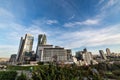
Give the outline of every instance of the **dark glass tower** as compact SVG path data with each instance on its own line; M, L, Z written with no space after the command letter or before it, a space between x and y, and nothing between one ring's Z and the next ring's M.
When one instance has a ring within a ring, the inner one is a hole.
M44 34L39 34L38 37L38 46L41 45L46 45L47 39L46 40L46 35Z

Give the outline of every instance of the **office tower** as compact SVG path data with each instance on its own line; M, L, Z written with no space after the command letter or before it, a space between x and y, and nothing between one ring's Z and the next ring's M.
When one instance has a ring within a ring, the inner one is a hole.
M53 45L41 45L37 47L36 56L36 60L38 61L42 61L43 60L43 56L44 52L43 53L44 48L53 48Z
M19 62L21 54L22 54L24 42L24 40L22 36L20 42L18 52L16 59L17 62Z
M82 50L85 52L87 52L87 49L85 48Z
M72 56L72 50L70 49L66 49L67 57L68 62L69 61L73 61Z
M76 52L75 58L76 56L77 60L82 60L83 59L82 56L83 51L80 51Z
M99 50L99 52L101 56L102 59L106 60L107 58L105 55L103 50Z
M107 55L110 55L111 53L109 48L106 48L106 51Z
M85 49L82 50L84 51L80 51L76 52L76 56L77 60L81 60L86 62L87 65L90 65L92 60L93 60L93 58L92 53L87 51L86 47Z
M81 56L83 56L83 60L86 61L88 65L90 65L92 60L93 60L93 57L91 52L87 52L87 51L86 47L83 51L83 55Z
M37 61L44 62L49 62L58 61L56 62L62 61L69 61L70 59L72 57L68 56L70 53L69 51L71 50L67 51L66 50L66 49L59 47L53 47L53 45L40 45L38 48L38 53L37 54L38 56ZM68 59L69 59L69 60L68 60Z
M46 45L47 41L46 35L44 34L39 34L38 37L38 41L36 50L36 57L37 59L39 55L37 53L38 53L37 50L38 52L38 47L41 45Z
M45 34L39 34L38 37L38 46L41 45L46 45L47 39Z
M24 40L22 36L21 38L19 48L17 58L17 62L22 62L20 63L24 62L25 53L27 52L31 52L32 50L33 42L34 38L31 34L27 34L26 33L25 38Z
M71 50L69 49L65 49L58 46L53 47L53 45L47 45L46 43L47 39L46 41L46 35L44 34L40 34L38 37L38 42L36 52L36 60L42 62L49 62L58 61L56 62L63 61L70 61L72 57L71 54Z
M44 51L42 61L45 62L55 62L53 61L57 62L62 61L67 61L67 54L65 49L63 48L44 48L43 53Z
M17 55L16 54L12 54L9 60L9 63L14 65L16 61L16 57Z

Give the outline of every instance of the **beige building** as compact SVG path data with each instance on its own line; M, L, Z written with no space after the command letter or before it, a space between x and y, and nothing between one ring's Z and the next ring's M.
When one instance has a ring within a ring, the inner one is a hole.
M38 61L42 61L43 59L44 49L47 48L52 48L54 46L52 45L39 45L37 50L36 53L36 60Z
M72 49L65 49L58 46L53 47L53 45L49 45L45 44L47 43L47 38L45 34L41 34L39 35L38 36L38 42L36 52L36 60L41 62L45 62L58 61L70 61L72 59L71 50Z
M90 65L92 63L93 59L92 53L87 51L86 47L83 51L80 51L76 52L76 57L78 61L81 61L85 63L85 65Z
M63 48L45 48L44 51L43 60L44 62L55 61L67 61L67 53L65 49Z
M44 62L50 62L57 61L55 62L65 61L63 62L67 61L66 62L71 60L72 57L70 57L71 53L70 48L69 50L59 47L53 47L53 45L41 45L40 47L39 45L37 56L37 61Z
M24 60L24 58L25 54L24 56L25 52L31 52L32 50L34 37L30 34L26 34L24 40L22 36L21 38L19 48L17 58L17 62L23 62Z
M108 48L106 48L107 57L108 56L112 53L111 52L109 48Z

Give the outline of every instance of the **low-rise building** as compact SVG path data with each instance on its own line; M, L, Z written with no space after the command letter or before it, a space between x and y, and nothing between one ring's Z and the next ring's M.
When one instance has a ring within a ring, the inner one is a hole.
M53 45L40 45L37 52L37 59L35 60L42 62L50 62L57 61L55 62L65 61L63 62L70 61L72 59L71 52L71 50L70 49L66 49L59 47L53 47Z

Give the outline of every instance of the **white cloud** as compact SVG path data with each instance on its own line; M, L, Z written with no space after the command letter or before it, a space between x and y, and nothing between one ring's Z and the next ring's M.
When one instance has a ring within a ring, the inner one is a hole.
M98 4L98 5L102 4L105 0L100 0Z
M95 25L99 23L99 20L97 19L95 20L91 20L89 19L85 21L80 24L87 25Z
M59 22L56 20L46 20L46 24L50 24L49 25L53 24L57 24Z
M22 25L14 22L8 24L0 23L0 34L2 34L0 37L2 40L0 43L1 47L0 45L0 54L3 54L2 57L9 57L10 54L17 54L18 49L20 40L20 37L24 37L26 33L29 33L33 35L34 37L34 43L33 50L36 50L37 42L38 34L43 34L43 33L47 35L49 33L44 32L40 27L42 26L39 26L33 23L31 25L27 26ZM6 53L4 54L2 53Z
M5 9L0 7L0 17L4 18L2 17L7 18L14 18L14 15L9 11Z
M97 47L107 45L113 45L120 44L120 33L119 28L120 30L120 24L115 25L109 26L108 26L104 28L100 29L94 29L81 31L69 32L62 34L64 35L59 36L58 41L60 40L65 42L62 43L60 44L66 46L64 47L73 48L78 48L83 46L90 47Z
M12 45L0 45L0 57L10 57L11 54L16 54L18 49L18 46Z
M76 17L74 16L76 15L73 15L67 20L70 20Z
M119 3L119 0L108 0L108 2L101 8L101 12L102 11L115 5Z
M95 25L99 24L100 20L96 19L87 19L87 20L80 22L73 22L65 23L64 26L67 27L72 27L84 25L89 25L87 26L91 25Z
M42 26L40 25L44 26L43 25L45 26L49 26L48 25L51 26L49 25L60 23L56 20L49 20L45 18L43 18L41 19L33 20L32 22L37 25ZM46 25L46 24L47 24L47 25Z
M32 23L27 26L21 24L15 21L14 20L15 17L12 16L14 15L10 12L4 9L1 9L2 13L0 13L0 17L1 16L5 19L3 20L7 20L4 22L0 22L0 35L1 33L0 39L1 43L0 41L0 53L1 57L8 57L12 54L17 54L20 40L20 37L24 37L26 33L29 33L33 35L34 37L34 41L33 50L36 50L37 42L38 34L46 34L48 36L53 35L53 33L52 31L46 30L43 31L42 29L44 26L48 26L47 24L49 24L49 26L52 25L52 24L56 24L59 22L56 20L49 20L45 18L36 20L33 20ZM2 14L4 11L4 15ZM10 20L7 19L10 18ZM51 32L52 34L50 34ZM52 41L51 39L50 41ZM6 54L3 54L4 53ZM2 54L4 55L1 55Z
M26 26L16 23L11 23L9 24L4 24L6 25L2 24L2 26L5 26L1 29L3 30L3 29L7 31L7 30L9 31L5 34L10 35L8 37L12 39L13 38L14 39L19 38L16 36L20 36L18 37L25 35L23 34L29 33L35 35L37 35L41 33L45 33L48 34L42 30L39 26L35 25L34 24L34 23L29 26L30 27ZM3 32L3 34L4 34L4 33Z
M17 22L15 20L16 16L15 18L14 14L7 10L3 8L0 8L0 33L1 34L0 38L1 42L0 43L0 53L1 57L9 57L10 54L17 54L18 49L20 40L20 37L24 37L26 33L29 33L33 35L34 37L34 41L33 50L36 50L37 42L38 34L42 34L51 35L47 33L47 30L43 31L41 28L45 26L47 25L45 24L55 24L59 22L56 20L47 20L45 19L33 20L33 22L27 26L20 24ZM3 54L4 53L6 54ZM2 54L4 55L1 55Z

